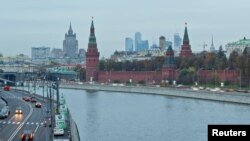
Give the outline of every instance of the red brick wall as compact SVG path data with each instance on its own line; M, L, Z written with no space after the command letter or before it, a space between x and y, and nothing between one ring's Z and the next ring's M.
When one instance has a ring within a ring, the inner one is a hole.
M224 82L226 81L235 83L239 83L240 81L240 71L236 70L202 70L198 71L198 81L201 82L201 81L204 82L215 82L213 81L220 82Z
M98 81L102 83L105 83L111 81L109 82L114 82L114 80L117 80L121 82L121 83L125 83L131 79L133 80L131 81L137 83L138 81L142 81L142 80L146 82L147 83L153 83L154 80L156 83L161 81L161 71L143 71L139 72L135 71L99 71L98 76Z

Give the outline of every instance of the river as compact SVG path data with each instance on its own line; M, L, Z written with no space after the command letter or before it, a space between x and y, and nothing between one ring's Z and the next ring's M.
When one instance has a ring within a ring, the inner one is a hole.
M218 102L193 99L179 98L166 96L142 94L137 94L113 92L96 91L68 90L64 89L59 91L66 97L66 102L79 129L80 137L82 141L167 141L207 141L207 124L250 124L250 106L248 105Z

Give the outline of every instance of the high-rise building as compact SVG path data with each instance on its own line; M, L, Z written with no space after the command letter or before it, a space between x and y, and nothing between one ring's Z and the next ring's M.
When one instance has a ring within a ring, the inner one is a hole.
M189 39L188 35L187 24L185 24L185 28L183 41L183 45L181 46L180 57L190 57L192 54L191 47L189 43Z
M174 50L178 52L180 51L181 45L181 40L182 40L178 33L175 33L174 36Z
M136 32L135 35L135 51L145 51L149 49L149 45L147 40L141 40L141 33L140 32Z
M172 42L170 41L166 41L165 46L165 51L170 45L172 49Z
M97 81L98 79L99 62L99 54L97 46L95 34L95 30L94 26L93 19L92 20L90 31L90 35L89 39L88 48L86 54L86 81Z
M125 39L125 51L129 52L133 52L133 39L128 37L126 38Z
M42 46L44 47L32 47L32 54L31 55L33 60L40 59L48 59L48 58L50 54L50 47L46 47Z
M215 52L215 49L213 40L213 36L212 35L212 40L210 50L210 52Z
M135 35L135 51L138 51L139 44L141 41L141 33L140 32L136 32Z
M73 32L71 25L71 23L68 31L69 32L65 34L65 40L63 42L63 51L65 54L65 56L72 58L77 58L78 50L78 40L76 40L76 34L74 33Z
M165 50L166 46L166 38L164 36L160 36L159 41L159 46L160 50Z

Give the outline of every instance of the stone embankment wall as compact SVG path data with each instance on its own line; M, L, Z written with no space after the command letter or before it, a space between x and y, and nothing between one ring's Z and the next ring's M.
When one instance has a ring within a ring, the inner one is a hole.
M179 97L190 98L218 101L224 102L228 102L246 104L250 104L250 94L248 93L227 92L214 92L202 90L196 91L190 89L172 88L153 87L135 86L117 86L107 85L87 84L60 84L60 88L71 89L89 90L100 91L106 91L121 92L132 93L147 94L162 95Z

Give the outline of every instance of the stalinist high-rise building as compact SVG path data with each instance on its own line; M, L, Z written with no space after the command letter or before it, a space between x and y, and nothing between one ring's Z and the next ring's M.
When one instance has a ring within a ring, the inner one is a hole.
M69 32L65 34L65 40L63 42L63 51L66 57L75 58L79 57L78 56L78 40L76 40L76 34L74 33L73 32L71 25L71 23L68 31Z

